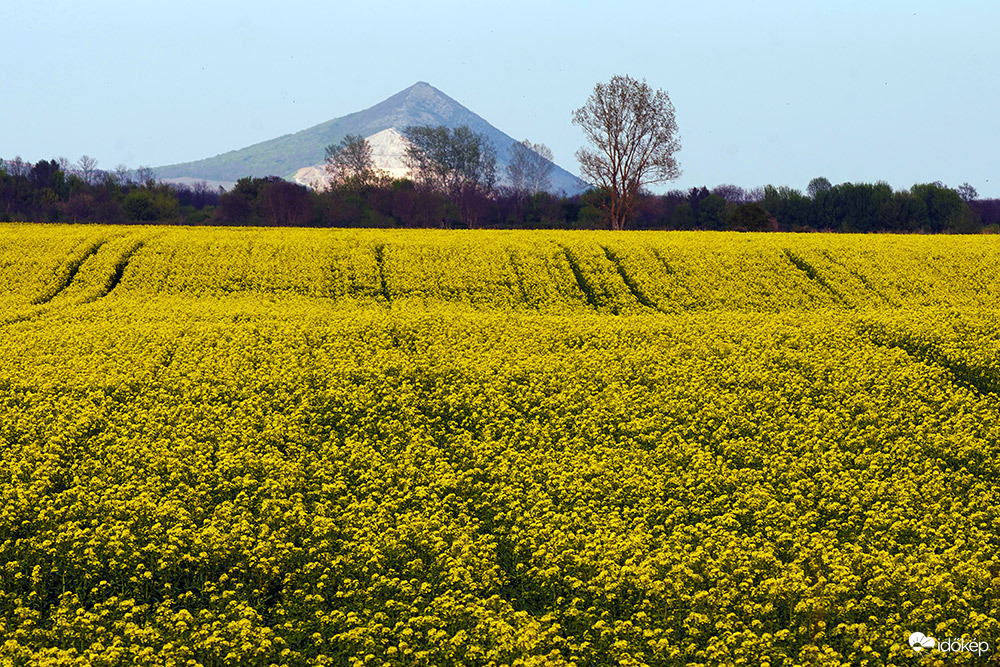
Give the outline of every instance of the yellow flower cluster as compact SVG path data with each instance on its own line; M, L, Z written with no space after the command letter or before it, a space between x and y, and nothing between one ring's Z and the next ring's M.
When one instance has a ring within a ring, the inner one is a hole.
M1000 345L996 239L652 233L337 231L1 225L0 235L0 664L79 665L910 665L918 657L906 641L910 632L996 642L1000 637ZM961 653L946 656L950 665L996 658Z

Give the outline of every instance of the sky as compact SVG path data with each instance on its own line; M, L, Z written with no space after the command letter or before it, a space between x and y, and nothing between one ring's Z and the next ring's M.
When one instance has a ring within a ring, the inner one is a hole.
M571 123L571 112L585 103L595 84L624 73L667 92L675 107L681 142L681 177L654 190L735 184L747 188L769 184L805 189L810 179L822 175L834 183L886 181L897 190L936 180L953 187L969 182L984 197L1000 197L1000 38L1000 2L967 0L939 1L666 1L508 0L496 4L461 2L305 2L51 1L2 3L0 17L6 57L0 72L0 157L30 160L92 156L102 168L156 166L201 159L303 129L366 108L419 81L426 81L513 137L549 145L559 166L579 174L575 151L585 144L581 129Z

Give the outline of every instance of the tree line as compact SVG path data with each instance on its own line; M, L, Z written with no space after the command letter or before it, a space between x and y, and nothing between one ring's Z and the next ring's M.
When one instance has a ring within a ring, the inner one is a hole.
M98 169L98 161L85 155L76 164L62 158L29 163L18 157L8 160L0 159L0 221L17 221L91 223L203 224L212 220L214 210L221 198L221 193L202 183L189 187L169 185L156 181L152 168L142 167L133 170L121 164L112 171Z
M200 183L190 186L159 183L148 169L102 171L89 159L72 164L58 158L30 164L20 159L0 160L0 221L25 221L81 223L349 227L609 229L607 193L596 188L575 197L547 193L547 173L530 162L547 163L545 146L523 142L508 185L502 186L480 166L458 176L430 162L411 179L393 179L345 170L324 190L314 190L278 177L243 178L227 193ZM970 185L951 188L939 183L917 184L907 190L893 190L886 182L831 184L826 178L815 178L804 192L783 185L745 189L731 184L660 193L638 192L627 224L631 229L700 230L968 233L1000 231L1000 199L980 199ZM462 142L473 143L466 131L450 130ZM465 156L455 164L475 164L479 158ZM435 135L439 145L447 127Z
M103 170L86 154L75 165L62 158L30 164L18 158L0 162L0 221L21 220L72 222L348 227L541 228L789 231L973 233L983 231L1000 232L1000 200L981 200L967 183L954 190L936 181L895 192L886 182L833 184L821 176L810 181L805 193L786 186L745 189L731 184L651 195L647 187L677 178L682 173L674 154L681 148L674 109L667 93L626 75L597 84L585 104L572 113L572 122L580 126L589 145L576 153L584 177L596 185L582 195L562 196L551 194L552 153L546 146L525 140L513 145L502 175L497 168L497 148L484 136L467 127L413 126L403 129L408 178L393 178L375 166L367 139L353 134L326 148L325 178L312 189L276 176L240 179L230 191L214 190L203 183L188 186L160 184L150 168Z

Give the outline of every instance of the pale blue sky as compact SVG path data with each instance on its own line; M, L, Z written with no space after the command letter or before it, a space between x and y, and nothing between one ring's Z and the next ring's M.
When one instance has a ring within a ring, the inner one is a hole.
M1000 2L777 2L508 1L491 5L467 2L154 2L4 2L0 9L5 58L0 81L0 158L96 157L101 167L159 165L207 157L296 131L370 106L420 80L427 81L512 136L549 144L559 164L578 174L574 154L584 137L570 121L571 111L583 104L596 82L624 72L668 92L675 105L683 146L679 156L684 175L664 189L728 183L749 187L770 183L804 189L811 177L822 175L834 182L887 180L895 189L938 179L953 187L968 181L984 196L1000 197L1000 134L996 126L1000 100Z

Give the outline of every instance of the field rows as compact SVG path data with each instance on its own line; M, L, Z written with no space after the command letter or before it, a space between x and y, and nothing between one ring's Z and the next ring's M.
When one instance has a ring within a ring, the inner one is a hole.
M1000 640L1000 328L994 299L1000 283L986 267L1000 249L994 239L696 234L446 233L44 227L0 226L0 659L18 664L385 665L685 665L912 664L909 632ZM955 653L947 664L989 660Z
M120 268L121 291L140 298L152 295L219 296L234 294L292 295L385 305L432 306L444 301L485 309L537 310L549 313L585 308L611 314L729 310L772 311L827 308L866 309L913 307L992 307L1000 294L993 272L1000 260L1000 239L985 237L874 237L778 234L754 236L713 233L639 233L623 236L610 233L453 232L184 229L37 227L10 225L0 228L0 283L6 312L51 301L69 303L105 292Z

